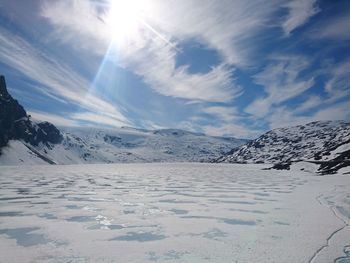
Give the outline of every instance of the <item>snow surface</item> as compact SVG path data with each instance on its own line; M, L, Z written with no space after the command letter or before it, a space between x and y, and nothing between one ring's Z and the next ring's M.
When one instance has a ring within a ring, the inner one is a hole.
M0 168L0 262L270 262L332 262L337 258L340 263L350 241L350 177L346 175L316 176L310 172L262 170L266 165L259 165L174 163L170 164L137 164L41 166L5 166Z
M1 150L2 152L0 156L0 165L13 165L24 164L28 165L41 164L46 164L48 163L41 159L36 155L29 149L28 149L22 141L18 140L10 140L8 144L9 145L5 147Z

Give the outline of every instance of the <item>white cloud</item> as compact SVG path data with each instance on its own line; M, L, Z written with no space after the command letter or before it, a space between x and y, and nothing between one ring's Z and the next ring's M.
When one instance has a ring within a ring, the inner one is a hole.
M55 114L50 114L45 112L33 111L28 111L28 114L31 115L34 120L39 121L47 121L55 125L59 126L72 127L76 127L80 125L74 121L68 118L63 117Z
M265 69L254 77L256 83L262 85L267 95L264 97L260 97L246 107L245 111L259 118L265 117L270 111L273 106L277 106L288 100L298 96L314 85L314 81L313 77L304 79L299 77L301 72L309 67L310 63L306 58L298 56L280 56L273 59L273 62L266 66Z
M246 112L252 115L257 118L262 118L266 116L269 112L271 107L273 104L273 102L268 97L266 98L259 98L255 100L251 103L245 108L245 112Z
M141 121L141 127L144 127L145 129L152 130L166 129L167 127L159 125L156 123L152 121L148 120L143 120L145 121Z
M90 112L66 113L64 117L56 114L52 114L44 112L36 111L28 111L28 113L34 120L39 121L47 121L53 123L54 125L66 127L77 127L81 126L102 127L108 126L111 127L120 127L129 124L121 121L117 118L112 117L101 114Z
M247 57L254 45L251 39L263 29L271 25L273 15L280 7L280 1L242 1L238 0L234 1L230 0L213 1L209 0L180 0L171 2L167 1L157 0L154 5L156 10L155 23L163 31L180 40L187 39L197 39L212 48L219 51L227 64L248 64Z
M296 115L295 113L284 107L281 107L277 109L266 118L270 125L270 128L275 128L305 124L312 121L340 120L350 120L350 111L348 110L350 107L350 102L342 102L344 103L339 103L335 105L330 106L320 110L311 115Z
M350 74L349 76L350 68L350 62L345 61L341 63L330 63L324 68L318 71L320 72L329 78L326 82L324 86L324 90L327 94L322 97L318 94L312 94L307 97L303 102L296 106L293 110L293 114L301 114L307 112L305 111L314 110L320 107L324 108L326 113L331 112L331 108L333 104L337 103L343 99L350 95ZM323 114L319 114L314 118L319 118ZM323 113L323 110L319 111Z
M242 120L246 120L246 117L239 114L237 108L230 106L209 106L201 109L201 113L210 114L217 124L203 125L202 124L202 128L205 133L214 136L232 136L238 138L253 138L262 133L260 129L249 127L246 125L242 124Z
M306 99L304 102L297 106L294 112L297 113L302 113L306 111L310 110L316 107L317 107L324 102L320 96L316 95L312 95L307 98Z
M204 133L213 136L232 136L236 138L242 138L246 139L255 138L263 132L262 130L251 129L243 125L240 125L232 123L231 124L227 123L226 124L216 125L207 125L203 126Z
M268 122L270 129L285 127L293 126L301 124L305 124L311 121L312 121L316 120L311 117L307 116L301 116L295 115L295 113L289 109L285 107L282 106L275 109L266 117L266 121Z
M231 106L232 107L216 106L210 106L205 108L204 108L200 111L203 113L209 114L214 116L220 120L221 121L229 123L229 122L233 122L238 119L238 113L237 109Z
M142 48L139 43L131 52L132 46L128 48L129 52L122 54L119 58L119 62L123 63L127 67L132 69L135 74L143 77L145 83L150 85L156 91L163 95L193 100L219 102L231 100L240 94L241 88L232 84L232 70L223 64L212 68L208 73L202 74L192 74L188 73L187 68L183 67L176 68L176 63L175 58L176 54L176 50L160 39L148 39L143 42Z
M103 21L103 14L99 14L98 9L90 1L82 0L64 0L60 1L47 1L43 2L41 12L42 17L48 19L55 28L50 37L57 41L75 45L75 49L85 49L96 54L103 55L108 47L111 38L109 29L108 29Z
M313 30L310 35L312 38L319 39L323 38L327 39L336 40L349 40L350 38L349 28L350 20L350 15L344 15L340 16L335 16L335 18L332 18L317 25L317 28Z
M332 68L328 69L329 70L328 75L332 76L331 77L327 82L325 86L325 90L330 96L330 101L334 101L347 95L350 93L350 61L344 61L346 62L335 64L336 65L331 65Z
M335 63L326 64L324 68L314 71L314 78L321 74L329 78L324 87L325 95L312 93L304 98L302 102L292 106L285 102L289 99L299 96L305 91L314 85L313 78L300 78L300 74L309 67L310 63L304 57L289 56L287 57L279 57L276 61L265 68L262 72L255 76L256 82L263 86L267 96L259 98L252 102L245 110L256 118L261 118L265 120L271 128L304 124L311 121L320 120L349 119L349 114L350 102L344 102L340 103L343 99L350 95L350 91L349 87L350 79L348 72L350 71L350 62Z
M288 14L285 20L282 25L282 27L284 31L287 36L291 34L295 29L305 24L309 19L320 11L320 10L317 5L317 0L292 0L287 3L286 6L288 9Z
M350 101L345 101L347 102L339 103L337 104L327 108L319 111L313 116L313 120L350 120Z
M131 123L122 121L118 118L115 118L115 117L97 113L89 112L81 112L77 113L74 113L69 115L70 118L77 121L82 121L95 124L96 125L102 124L105 125L112 127L120 127L126 125L131 125L129 124Z

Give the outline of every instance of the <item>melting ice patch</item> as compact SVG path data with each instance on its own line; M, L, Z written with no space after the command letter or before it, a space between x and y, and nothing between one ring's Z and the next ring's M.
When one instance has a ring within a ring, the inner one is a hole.
M153 232L127 232L127 234L113 238L110 240L125 241L129 241L146 242L150 241L161 240L166 238L166 236L152 233Z
M34 231L40 229L37 227L28 227L26 228L3 229L0 229L0 235L5 235L11 239L15 239L18 245L21 246L27 247L29 246L33 246L41 244L47 244L50 240L46 239L42 234L33 233Z

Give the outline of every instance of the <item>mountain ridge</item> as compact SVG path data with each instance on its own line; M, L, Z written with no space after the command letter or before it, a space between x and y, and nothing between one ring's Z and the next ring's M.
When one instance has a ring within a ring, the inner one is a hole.
M96 163L143 162L206 162L223 154L235 146L241 145L247 141L243 139L210 136L178 129L166 129L150 130L127 127L113 129L81 128L64 128L60 130L54 125L48 122L34 122L22 106L7 92L5 78L1 75L0 95L0 164L7 165L30 164L63 164Z

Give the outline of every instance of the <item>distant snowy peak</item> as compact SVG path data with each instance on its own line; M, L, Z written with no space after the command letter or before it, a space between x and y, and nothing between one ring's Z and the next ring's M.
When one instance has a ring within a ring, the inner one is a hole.
M218 157L231 149L232 147L242 145L248 141L242 139L213 137L181 130L170 129L162 130L154 130L128 129L122 128L110 130L99 130L84 128L74 129L66 130L65 134L65 138L62 144L65 150L75 153L82 162L93 163L100 163L143 162L205 162Z
M3 154L0 158L0 164L14 165L21 164L41 164L45 163L56 164L102 163L123 163L146 162L207 162L222 155L233 147L246 143L246 140L227 138L214 137L178 130L170 132L166 130L146 131L148 130L127 129L123 128L110 130L99 130L88 128L80 128L66 130L62 132L63 140L58 144L41 144L24 148L21 141L10 141L9 145L3 148Z
M272 130L262 135L258 138L242 146L233 149L228 154L217 159L217 162L242 163L287 163L305 160L320 164L321 168L327 166L326 164L330 162L334 165L341 163L348 164L350 147L350 123L342 121L318 121L292 127L280 128Z

